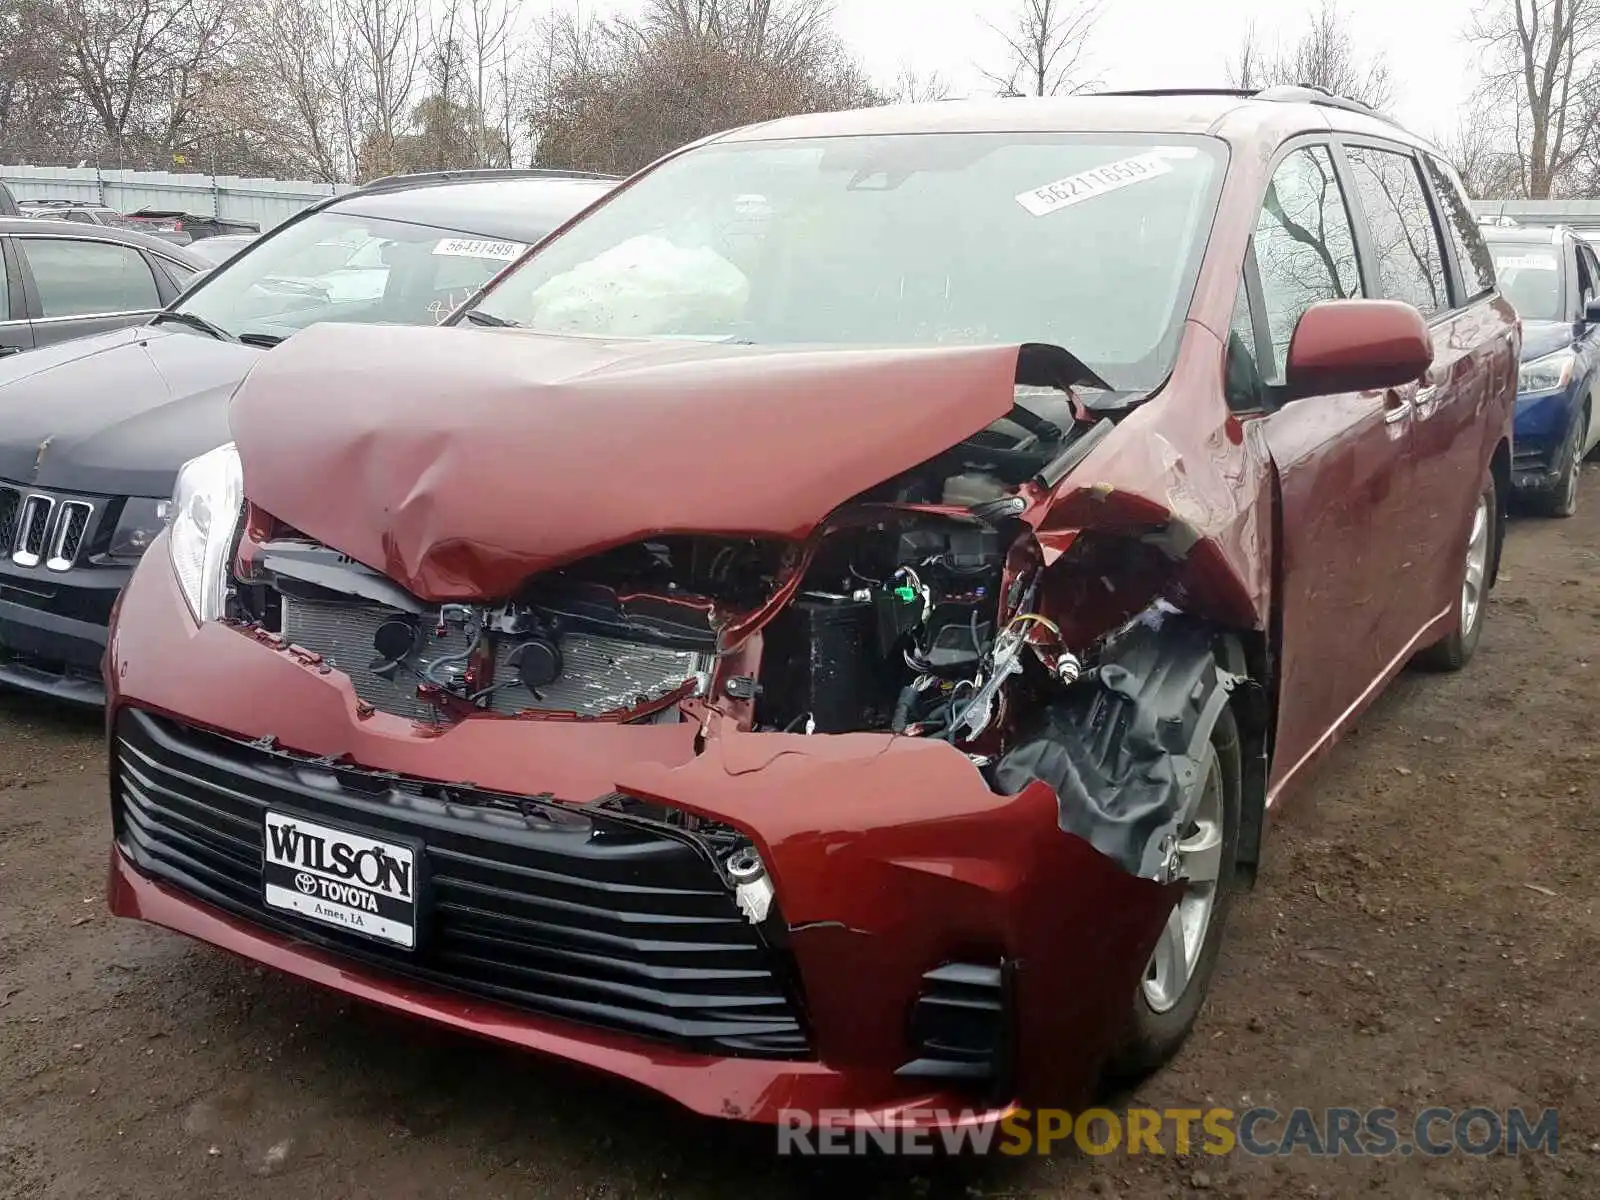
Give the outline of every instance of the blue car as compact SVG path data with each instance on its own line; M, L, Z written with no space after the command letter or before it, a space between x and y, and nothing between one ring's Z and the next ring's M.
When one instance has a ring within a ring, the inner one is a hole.
M1514 432L1513 478L1514 496L1521 507L1551 516L1570 517L1577 509L1581 463L1600 439L1600 268L1594 249L1565 226L1485 227L1502 294L1511 300L1523 320L1523 341Z

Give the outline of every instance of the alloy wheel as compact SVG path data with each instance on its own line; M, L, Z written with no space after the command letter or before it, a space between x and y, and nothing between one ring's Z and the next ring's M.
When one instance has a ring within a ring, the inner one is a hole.
M1170 914L1150 959L1142 985L1145 1002L1156 1013L1168 1012L1180 1002L1195 972L1214 910L1223 855L1224 821L1223 773L1215 752L1207 748L1205 784L1194 816L1176 846L1177 875L1187 886Z

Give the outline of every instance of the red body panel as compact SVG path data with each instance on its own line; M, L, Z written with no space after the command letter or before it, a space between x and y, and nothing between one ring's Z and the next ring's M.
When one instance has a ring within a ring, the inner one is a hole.
M893 1075L911 1054L907 1015L923 972L965 954L1015 961L1016 1102L1078 1104L1088 1095L1178 890L1135 876L1058 826L1057 798L1043 783L998 796L954 746L910 737L749 733L749 703L697 702L685 724L630 725L474 715L437 730L359 704L348 678L222 624L194 627L159 540L124 593L105 662L110 711L132 704L249 740L271 734L289 749L407 775L582 802L616 788L737 827L755 842L772 876L804 987L814 1062L706 1058L396 981L263 931L144 878L113 852L111 906L387 1007L633 1078L704 1114L775 1121L781 1108L971 1108L971 1093L942 1095ZM263 359L240 392L232 418L252 504L435 601L503 597L537 571L658 532L694 532L804 539L856 494L932 456L1009 411L1018 348L823 351L549 338L515 332L311 328ZM1012 552L1016 564L1044 563L1042 598L1074 633L1095 634L1125 615L1126 602L1069 576L1066 554L1088 532L1143 553L1150 579L1120 580L1142 605L1157 593L1181 596L1184 609L1249 638L1268 668L1271 805L1421 645L1449 630L1470 502L1509 443L1516 363L1515 317L1501 300L1484 300L1432 325L1436 370L1421 404L1404 388L1304 398L1268 414L1230 414L1223 391L1226 342L1244 254L1278 148L1301 134L1329 134L1327 115L1311 106L1193 97L1149 106L1130 100L936 107L808 117L733 135L737 139L905 128L1084 128L1093 112L1112 130L1157 110L1171 129L1213 133L1229 142L1231 161L1171 377L1052 491L1026 484L1023 517L1037 536ZM1404 137L1386 123L1340 115L1373 138ZM759 659L758 636L743 643L739 670Z
M192 626L159 543L125 592L107 660L112 712L129 703L250 738L273 734L284 744L315 755L344 755L373 768L473 780L485 788L582 800L618 785L742 828L757 843L780 892L806 990L816 1063L709 1059L460 998L335 963L328 955L257 930L138 876L120 855L112 857L112 911L154 921L307 978L397 1009L635 1078L701 1113L771 1121L785 1105L882 1109L933 1107L927 1085L898 1081L892 1072L911 1055L904 1018L923 973L958 952L986 951L1017 959L1016 1034L1029 1050L1016 1066L1018 1095L1073 1105L1086 1101L1173 899L1176 888L1131 876L1084 842L1058 831L1055 796L1040 783L1010 798L990 792L965 756L948 744L871 734L819 737L748 734L716 722L696 757L693 724L638 726L471 719L437 733L383 713L361 718L347 677L323 673L226 625ZM972 1108L971 1094L942 1097L943 1108ZM177 673L168 664L181 660L198 669Z
M535 572L656 533L708 532L800 538L854 494L917 464L1006 414L1012 403L1017 347L808 351L679 342L613 341L467 329L315 326L297 335L285 354L265 356L237 392L230 414L252 501L274 516L384 573L426 600L504 597ZM372 364L404 357L415 363L403 382L371 372Z

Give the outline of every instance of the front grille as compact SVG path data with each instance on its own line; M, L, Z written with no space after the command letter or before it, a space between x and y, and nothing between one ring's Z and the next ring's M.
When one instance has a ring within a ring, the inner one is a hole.
M51 542L51 552L46 564L49 569L60 571L69 569L73 565L82 546L92 510L92 505L81 501L68 501L61 504Z
M1549 470L1550 453L1546 450L1534 449L1517 451L1513 454L1512 467L1514 472L1523 473Z
M32 568L43 564L50 570L65 571L75 565L90 536L96 505L91 500L61 499L46 492L28 491L7 485L0 485L0 549L17 567Z
M1011 1081L1010 1000L1014 963L987 964L952 962L926 972L911 1013L909 1039L919 1056L897 1069L897 1077L962 1083L969 1086L985 1086L1003 1093Z
M491 711L510 714L533 710L597 717L665 697L712 665L710 658L697 653L582 633L568 633L560 639L563 673L535 696L520 684L509 660L517 647L516 639L502 639L496 653L495 681L510 684L494 691L489 700ZM424 720L435 715L435 709L417 696L418 674L402 668L391 678L376 673L374 638L380 626L405 614L382 605L358 602L313 600L282 596L282 635L290 642L318 654L349 677L358 696L385 711ZM467 653L467 635L455 627L438 637L429 625L424 645L412 662L420 674L428 664Z
M737 910L731 891L702 847L655 824L577 806L410 780L294 755L196 730L133 709L118 716L114 819L118 842L142 872L253 921L391 972L566 1019L666 1041L698 1052L768 1058L807 1056L787 955L769 946ZM263 814L269 808L386 837L423 839L421 862L428 889L419 904L417 951L385 947L265 907L262 900Z
M55 502L53 498L40 494L30 494L22 501L12 560L20 566L31 567L39 563L44 550Z

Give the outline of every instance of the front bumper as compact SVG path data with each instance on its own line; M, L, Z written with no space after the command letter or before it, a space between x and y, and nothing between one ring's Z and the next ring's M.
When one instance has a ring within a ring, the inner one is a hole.
M47 571L42 567L25 569L15 566L8 555L0 560L0 683L84 705L100 706L105 700L101 668L107 642L107 625L115 599L131 572L126 568L82 564L64 572Z
M1179 888L1131 876L1083 841L1058 830L1055 796L1041 783L1012 796L995 795L964 756L947 744L869 734L812 736L743 733L714 717L697 752L698 723L635 726L476 716L442 731L361 709L345 676L225 625L193 626L159 543L123 594L105 666L114 730L126 710L141 710L187 728L225 732L235 745L266 738L299 754L421 780L473 780L466 788L579 803L617 791L734 826L755 842L773 879L804 1049L785 1057L708 1049L667 1032L618 1031L599 1019L558 1015L489 995L467 978L425 978L405 964L376 962L337 933L278 926L220 906L216 895L152 878L158 868L122 828L112 858L109 898L113 912L168 926L281 970L401 1012L630 1078L702 1114L765 1122L783 1121L785 1110L848 1110L856 1119L943 1122L937 1110L996 1120L1015 1104L1079 1106L1091 1096L1103 1057L1123 1029L1135 988ZM1004 1060L981 1086L905 1073L906 1064L927 1058L912 1019L927 973L951 963L1004 963L1007 973Z
M1562 469L1561 454L1575 414L1572 389L1519 395L1516 404L1513 439L1512 481L1517 491L1540 491L1549 489L1559 481Z

